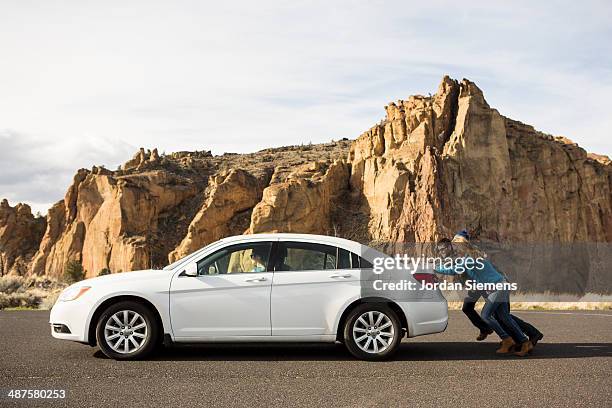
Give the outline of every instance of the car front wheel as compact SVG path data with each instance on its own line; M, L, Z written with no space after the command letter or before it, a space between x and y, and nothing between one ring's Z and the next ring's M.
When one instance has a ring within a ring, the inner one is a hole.
M152 352L156 345L159 331L157 323L153 314L150 309L140 303L129 301L124 301L110 305L101 315L96 326L96 340L102 352L110 358L119 360L138 359L143 358Z
M402 329L398 318L395 312L387 306L382 304L362 304L351 311L346 321L344 329L344 342L349 352L359 359L370 360L382 360L388 358L396 351L401 341L402 333Z

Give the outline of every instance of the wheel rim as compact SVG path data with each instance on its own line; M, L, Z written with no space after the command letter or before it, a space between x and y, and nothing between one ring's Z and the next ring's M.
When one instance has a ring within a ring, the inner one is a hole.
M368 353L375 354L383 352L390 347L395 335L393 323L387 315L378 311L370 311L364 313L356 319L352 329L354 341L361 350Z
M131 310L123 310L115 313L105 322L104 337L107 344L112 350L121 354L127 354L135 352L143 346L148 336L148 328L145 319L139 314Z

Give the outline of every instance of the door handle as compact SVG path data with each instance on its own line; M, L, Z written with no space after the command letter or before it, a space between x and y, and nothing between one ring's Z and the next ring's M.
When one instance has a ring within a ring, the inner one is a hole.
M331 278L349 278L353 276L349 273L341 274L336 273L329 276Z
M244 281L246 282L259 282L266 281L266 278L264 277L260 277L256 278L249 278Z

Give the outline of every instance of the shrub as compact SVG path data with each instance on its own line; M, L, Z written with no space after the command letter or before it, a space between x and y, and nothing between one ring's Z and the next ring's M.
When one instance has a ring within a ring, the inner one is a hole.
M15 292L22 288L24 284L24 278L20 276L10 275L0 276L0 293L10 294Z
M72 283L80 281L85 278L85 272L80 262L74 260L67 262L64 271L64 278L67 282Z
M0 309L9 308L34 308L38 307L41 303L44 297L44 293L37 291L29 291L27 292L21 292L17 293L7 294L0 293Z
M99 271L98 276L102 276L111 274L112 273L109 268L104 268Z
M56 289L51 292L47 294L47 296L43 298L39 305L39 308L43 310L50 310L56 302L58 298L62 291L62 289Z
M0 310L7 308L35 308L50 309L61 292L66 286L66 284L52 280L46 277L34 276L26 277L11 275L0 276Z

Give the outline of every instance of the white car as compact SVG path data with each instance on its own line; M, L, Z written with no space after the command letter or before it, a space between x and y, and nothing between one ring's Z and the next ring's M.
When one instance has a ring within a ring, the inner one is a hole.
M77 282L63 291L50 313L51 333L56 338L98 345L104 354L113 359L132 359L144 357L161 344L219 342L343 342L351 353L359 358L373 360L389 357L398 347L403 335L411 337L445 331L448 315L446 300L438 290L404 292L399 301L387 292L372 291L371 280L380 278L372 273L374 258L387 256L359 243L335 237L299 234L256 234L225 238L201 249L161 270L150 270L108 275Z

